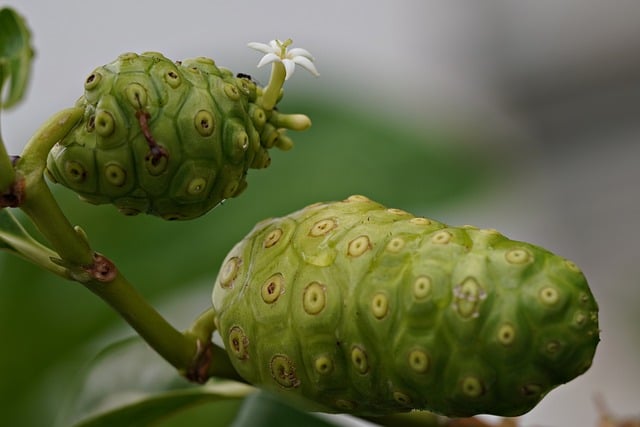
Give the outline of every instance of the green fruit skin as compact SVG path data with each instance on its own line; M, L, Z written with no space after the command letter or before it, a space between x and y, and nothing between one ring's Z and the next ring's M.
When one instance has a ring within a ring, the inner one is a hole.
M56 144L49 154L47 162L47 174L53 180L73 190L85 200L95 204L112 203L126 214L149 213L168 219L190 219L204 214L225 199L236 196L246 188L246 176L248 168L264 168L270 164L268 150L275 134L264 130L273 117L271 112L262 110L255 102L261 90L248 77L234 77L230 71L216 66L212 59L198 58L174 63L156 51L139 54L125 53L111 63L97 68L86 78L84 95L75 104L85 109L84 118L65 138ZM149 130L152 137L168 154L155 165L146 159L150 149L137 116L141 112L148 115Z
M395 209L389 209L360 195L339 202L313 205L287 216L261 222L227 255L214 286L212 298L218 329L238 373L249 382L307 403L309 409L371 416L422 408L449 416L487 414L516 417L530 410L552 389L584 373L590 367L599 338L598 308L584 276L573 263L532 244L511 240L496 231L467 226L453 227Z

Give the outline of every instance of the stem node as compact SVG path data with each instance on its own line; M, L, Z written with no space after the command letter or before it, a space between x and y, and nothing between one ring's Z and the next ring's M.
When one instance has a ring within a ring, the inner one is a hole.
M206 382L210 376L209 369L213 355L213 342L203 343L199 338L196 341L197 350L192 363L187 369L184 375L188 380L197 383L202 384Z
M98 253L95 253L93 259L94 257L94 262L89 266L83 269L89 274L90 278L102 283L107 283L113 281L116 277L118 275L118 271L114 263L106 257Z
M16 176L14 183L10 186L8 190L0 194L0 208L11 207L13 208L21 206L24 200L26 187L24 178Z

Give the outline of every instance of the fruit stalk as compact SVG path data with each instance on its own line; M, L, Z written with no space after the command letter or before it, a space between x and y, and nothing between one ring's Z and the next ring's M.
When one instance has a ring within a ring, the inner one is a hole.
M0 195L8 193L15 180L15 174L12 163L11 159L8 154L0 132Z
M57 113L41 126L28 143L16 165L16 176L24 181L24 190L23 200L20 207L26 213L64 261L71 265L81 266L91 264L93 254L85 239L75 231L55 200L44 180L43 174L47 155L52 146L72 129L84 113L80 108L70 108Z

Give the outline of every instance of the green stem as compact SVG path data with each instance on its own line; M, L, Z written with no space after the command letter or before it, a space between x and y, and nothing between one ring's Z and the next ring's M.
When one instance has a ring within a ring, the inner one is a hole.
M226 351L220 347L213 345L212 352L211 362L208 367L208 376L231 379L245 382L245 380L241 378L233 366ZM192 335L202 342L206 343L211 342L213 333L216 329L215 322L215 312L213 308L209 308L198 317L193 323L186 334Z
M118 273L114 279L106 283L95 281L84 283L85 287L109 304L153 349L178 370L185 370L192 364L197 348L196 338L190 335L181 333L168 323L144 298L128 281L122 274Z
M178 370L187 371L195 361L199 348L196 337L188 334L183 334L170 325L135 289L119 271L113 279L103 282L96 280L85 281L75 270L89 269L94 261L94 253L82 235L76 232L61 211L42 178L27 187L29 193L22 208L52 244L71 272L71 276L76 278L88 289L106 302L157 352Z
M260 104L263 109L267 111L272 111L278 101L285 80L286 72L284 65L280 62L273 62L270 79L268 85L264 88Z
M39 128L26 145L19 161L17 168L21 170L26 179L29 175L32 179L37 179L41 177L46 165L46 160L49 152L54 145L70 132L73 128L81 119L84 113L83 109L79 107L73 107L61 111L55 114L51 117Z
M43 173L46 165L46 158L51 148L73 128L83 115L83 108L71 108L62 111L51 117L34 135L25 148L16 166L16 173L25 180L23 201L20 207L27 214L63 260L68 263L77 266L87 266L93 263L93 252L83 236L76 232L62 211L52 195L44 179Z
M69 278L68 270L62 266L55 263L51 259L59 259L58 254L53 251L32 238L16 218L11 213L8 209L0 212L0 249L5 249L55 274L64 278Z
M26 188L27 194L21 208L29 217L43 235L50 243L61 259L72 266L81 267L90 266L93 262L93 251L89 246L83 236L77 233L57 204L43 178L31 183Z
M212 307L205 311L193 322L188 331L192 335L202 340L207 341L211 340L211 336L216 329L215 322L215 312Z
M247 383L238 373L233 366L225 349L219 347L213 344L213 349L211 361L207 374L210 377L224 378Z
M8 192L13 184L15 179L15 172L10 158L7 152L4 142L0 132L0 194Z

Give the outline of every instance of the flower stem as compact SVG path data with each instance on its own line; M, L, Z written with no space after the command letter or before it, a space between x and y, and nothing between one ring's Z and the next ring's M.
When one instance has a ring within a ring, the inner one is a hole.
M277 61L272 63L272 67L270 79L268 84L263 91L261 105L266 111L272 111L279 99L286 75L286 71L282 62Z

